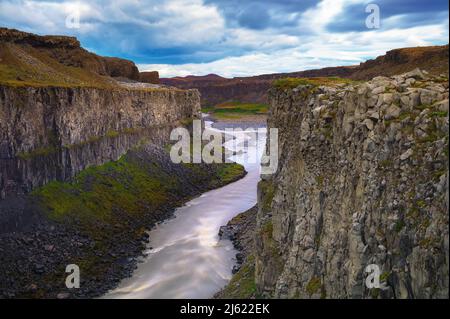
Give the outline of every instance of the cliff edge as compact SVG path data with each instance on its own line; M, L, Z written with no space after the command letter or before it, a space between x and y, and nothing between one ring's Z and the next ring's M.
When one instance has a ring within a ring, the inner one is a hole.
M268 121L268 128L279 128L279 169L273 176L264 176L259 185L256 239L256 287L259 295L280 298L448 298L449 272L448 167L448 79L446 75L432 76L419 70L391 77L377 77L365 83L337 80L321 84L319 79L312 81L301 79L279 80L269 92L271 106ZM364 284L369 272L365 271L370 264L379 269L380 287L370 289Z
M99 56L86 50L80 46L80 42L74 37L58 36L41 36L12 29L0 28L0 83L6 83L25 86L34 85L75 86L109 86L115 84L109 77L121 77L139 81L139 72L134 62L120 58Z

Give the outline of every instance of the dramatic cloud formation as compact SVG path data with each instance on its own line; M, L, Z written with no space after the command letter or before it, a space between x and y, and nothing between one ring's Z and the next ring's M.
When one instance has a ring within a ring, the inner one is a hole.
M365 10L370 1L364 0L145 0L84 0L74 1L0 0L0 25L40 34L61 34L77 36L84 47L101 55L118 56L130 59L138 63L141 70L159 70L162 76L217 73L223 76L242 76L266 73L294 71L319 67L354 64L384 53L390 49L409 46L441 44L448 44L448 2L443 0L412 1L408 0L383 0L373 1L380 6L381 24L380 29L367 29L365 22L368 15ZM80 16L79 28L71 28L66 23L67 18L76 15Z

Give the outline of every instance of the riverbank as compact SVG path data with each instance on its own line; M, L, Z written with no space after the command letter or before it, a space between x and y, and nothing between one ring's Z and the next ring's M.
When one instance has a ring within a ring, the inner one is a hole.
M221 239L228 239L232 241L233 245L238 252L236 256L237 263L233 270L233 276L230 282L218 293L213 297L219 299L250 299L256 297L255 275L254 242L256 223L257 206L254 207L236 216L225 225L220 228L219 235Z
M242 166L235 164L172 164L166 150L149 145L129 152L119 160L90 168L78 174L71 183L52 182L28 195L0 202L0 209L6 224L10 225L14 231L8 231L5 226L0 233L2 263L0 263L0 298L87 298L100 296L117 285L122 279L131 275L149 239L147 231L157 223L171 217L175 208L204 192L241 179L246 173ZM77 264L80 268L80 289L67 289L65 285L66 276L65 269L68 264Z

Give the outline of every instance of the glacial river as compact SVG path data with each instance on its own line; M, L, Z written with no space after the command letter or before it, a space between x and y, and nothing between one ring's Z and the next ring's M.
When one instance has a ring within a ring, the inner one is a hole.
M149 232L150 240L146 254L131 277L123 280L117 288L106 294L103 298L210 298L228 283L232 275L231 271L236 261L235 256L236 252L230 240L219 240L218 234L220 226L224 225L236 215L251 208L256 204L257 184L260 178L260 159L264 149L265 141L265 130L263 134L258 134L257 139L251 134L234 134L238 146L250 140L258 143L251 143L244 153L233 156L233 160L243 165L248 173L243 179L218 189L203 194L199 197L187 202L184 206L177 209L173 218L159 224ZM224 145L229 149L236 150L236 143L230 142ZM208 129L213 130L210 122L206 122Z

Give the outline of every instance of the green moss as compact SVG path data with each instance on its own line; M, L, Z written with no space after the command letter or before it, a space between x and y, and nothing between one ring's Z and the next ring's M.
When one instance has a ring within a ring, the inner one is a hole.
M394 229L398 234L405 226L405 222L402 220L397 220L396 224L395 225Z
M273 81L273 86L280 89L292 89L302 85L309 85L313 87L320 86L335 86L341 84L345 84L358 83L353 80L335 77L317 77L313 78L284 78Z
M448 112L444 111L436 111L429 113L429 116L432 117L446 117L448 116Z
M218 171L218 175L222 182L227 184L231 182L236 180L237 178L242 177L244 173L245 175L245 170L243 166L238 164L232 163L226 163L222 164L219 164Z
M383 272L380 276L380 281L383 282L387 282L391 274L391 272Z
M271 208L272 203L275 191L275 188L272 181L270 180L264 180L259 182L258 186L261 192L262 200L262 207L266 210L270 210Z
M118 131L114 130L110 130L104 135L92 136L81 142L72 144L67 144L63 145L64 148L71 149L84 146L93 143L97 142L105 138L116 138L120 136L127 135L131 135L138 134L146 130L146 128L125 128L125 129ZM138 148L141 145L144 140L144 138L141 142L137 143Z
M385 159L387 160L383 160L379 162L379 167L385 169L391 167L393 164L392 160Z
M114 211L118 211L134 216L142 214L151 207L156 207L166 200L167 187L160 178L151 175L145 167L123 157L117 161L86 169L75 177L74 181L69 183L59 182L52 182L34 191L33 194L39 198L41 203L47 210L50 218L60 220L69 217L75 217L87 225L97 222L109 222L115 218Z
M322 188L324 180L324 176L320 175L318 176L316 176L316 183L320 189L321 188Z
M117 137L121 134L118 131L110 130L106 133L106 136L112 138Z
M433 178L438 180L439 178L440 180L440 177L448 172L448 169L443 168L438 170L437 170L433 172Z
M57 152L57 148L53 146L47 146L49 147L45 147L37 148L29 152L20 152L16 155L17 157L22 159L27 160L34 158L43 156L47 156L51 154L55 154Z
M380 294L380 289L378 288L374 288L370 290L370 294L372 299L378 299L378 298Z
M418 200L416 203L417 206L421 208L422 208L426 207L426 202L423 200Z
M180 120L180 124L187 127L191 125L192 125L193 121L193 118L187 118Z
M206 113L210 113L214 118L219 119L237 119L244 118L247 116L266 115L268 111L268 105L264 104L256 103L247 103L235 101L233 102L228 102L219 104L212 107L208 107L202 108L202 112Z
M427 249L432 247L439 242L435 239L430 237L428 237L423 239L419 242L419 246L422 248Z
M416 106L413 108L420 111L422 111L426 109L431 108L431 105L429 104L421 104Z
M320 278L316 277L313 277L308 283L306 287L306 292L311 296L319 292L320 289L322 285L321 282Z
M331 141L333 138L333 129L331 124L327 123L321 128L321 132L327 140Z
M273 237L273 225L271 221L267 221L261 228L261 235L269 239L272 239Z
M250 255L247 259L238 272L234 275L229 283L220 294L220 297L226 299L248 299L254 297L256 293L255 274L255 263L254 256Z

